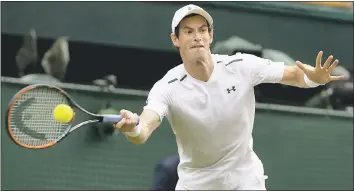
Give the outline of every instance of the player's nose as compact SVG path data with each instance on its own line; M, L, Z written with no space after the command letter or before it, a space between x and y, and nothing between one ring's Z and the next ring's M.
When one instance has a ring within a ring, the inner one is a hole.
M200 35L197 31L194 36L194 41L199 42L201 41L201 33Z
M199 42L201 41L201 38L196 36L194 39L194 41Z

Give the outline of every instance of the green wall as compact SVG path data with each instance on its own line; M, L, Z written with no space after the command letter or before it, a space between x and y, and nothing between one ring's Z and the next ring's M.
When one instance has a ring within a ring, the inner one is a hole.
M148 49L175 51L170 39L172 17L175 11L187 3L183 2L2 2L1 10L2 16L2 33L22 35L31 28L36 29L38 37L55 38L62 35L69 36L71 41L82 41ZM300 5L294 6L289 3L249 2L194 2L207 10L213 16L215 23L215 29L214 42L220 41L236 35L267 48L281 50L295 59L308 63L314 63L318 50L323 50L327 56L332 54L339 59L342 65L353 69L353 13L342 11L329 11L325 9L304 8Z
M41 150L28 150L15 145L8 136L5 125L5 114L9 100L24 85L6 83L2 83L1 93L2 127L1 133L2 147L2 189L12 190L17 189L86 189L150 189L154 165L157 161L165 156L175 154L176 150L175 139L166 121L155 132L147 144L139 146L131 144L122 136L114 136L102 141L92 139L93 130L89 127L84 127L75 131L64 140L52 148ZM264 163L266 173L269 177L267 184L268 189L353 189L353 125L352 118L347 118L303 115L299 114L258 109L256 114L254 140L255 149ZM124 108L140 112L145 102L145 97L117 95L102 93L66 89L79 104L90 111L96 111L101 107L105 100L114 99L114 108ZM85 116L79 113L78 120L84 120Z

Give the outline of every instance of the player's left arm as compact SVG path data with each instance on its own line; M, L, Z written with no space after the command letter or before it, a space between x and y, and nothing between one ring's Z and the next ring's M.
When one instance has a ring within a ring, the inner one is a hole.
M283 76L280 82L282 84L294 86L302 88L308 88L315 87L319 85L323 85L336 80L341 80L345 78L342 76L331 76L333 69L337 66L339 62L337 59L333 62L334 56L329 56L326 61L322 65L322 59L323 53L321 50L317 55L315 67L303 63L299 61L296 62L296 65L292 66L285 66L284 69Z

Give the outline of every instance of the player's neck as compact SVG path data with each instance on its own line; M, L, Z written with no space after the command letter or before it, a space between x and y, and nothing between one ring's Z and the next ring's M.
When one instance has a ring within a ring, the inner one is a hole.
M207 82L210 78L214 69L214 64L211 55L206 59L197 60L189 61L184 61L184 66L189 75L198 80L202 81Z

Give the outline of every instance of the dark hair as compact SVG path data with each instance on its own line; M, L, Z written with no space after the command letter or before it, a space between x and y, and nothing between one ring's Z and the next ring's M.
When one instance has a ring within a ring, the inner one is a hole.
M179 37L179 31L180 23L175 27L174 32L174 33L178 39ZM183 19L189 18L195 16L201 16L201 15L193 13L191 14L190 14L184 17ZM211 27L208 21L207 22L208 32L210 33L212 30L212 25Z

